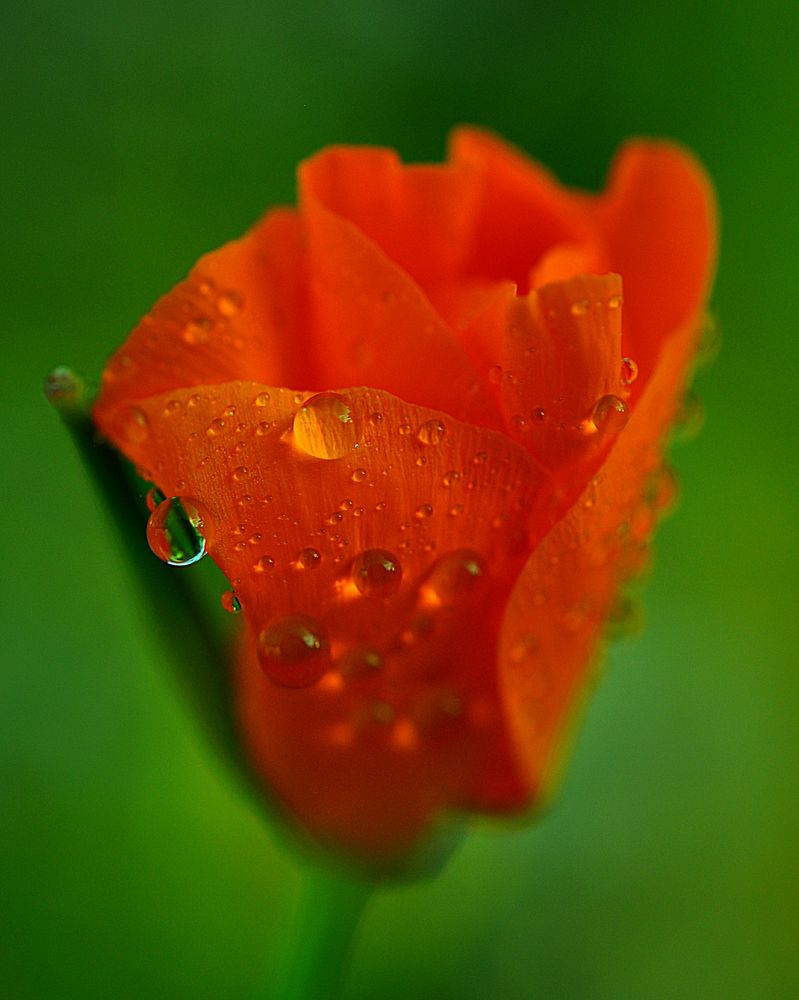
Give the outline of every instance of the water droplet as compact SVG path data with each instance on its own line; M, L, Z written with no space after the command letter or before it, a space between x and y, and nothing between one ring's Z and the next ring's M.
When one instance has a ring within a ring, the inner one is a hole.
M407 436L411 433L412 429L411 425L407 423L404 423L399 426L398 431L401 436Z
M261 407L268 405L270 401L271 397L269 392L260 392L255 398L255 405Z
M272 428L273 424L267 421L257 423L259 424L256 427L256 436L263 436L269 433Z
M439 419L431 419L421 425L417 433L418 440L425 445L438 445L446 433L444 424Z
M621 307L623 303L623 297L619 294L611 295L608 301L608 308L613 309L617 309Z
M338 661L337 665L341 674L349 679L367 678L375 675L383 665L383 658L376 650L364 647L356 647L346 651Z
M275 683L281 686L295 688L305 687L315 683L329 667L328 644L318 623L312 618L302 615L292 615L273 622L259 634L257 645L259 660L266 675Z
M165 499L165 495L158 487L153 487L146 493L146 503L148 508L151 512L155 510L158 505Z
M442 482L445 487L450 487L459 481L461 477L460 473L454 470L451 470L443 476Z
M189 498L173 497L161 501L151 514L146 529L148 543L154 554L170 565L185 566L195 563L205 555L209 539L210 522L205 510L199 502Z
M639 371L637 363L632 359L628 357L623 357L621 367L621 381L625 386L629 386L637 379Z
M178 400L173 399L167 402L164 408L163 412L165 416L174 416L182 410L182 403Z
M274 569L275 561L273 557L266 555L259 558L253 565L253 570L257 573L263 573Z
M383 414L379 412L375 412L370 415L369 419L371 424L376 426L380 425L383 421Z
M242 298L236 291L226 291L221 294L217 300L217 308L221 315L228 317L232 317L238 314L241 309L243 302Z
M433 507L429 504L422 504L415 509L415 517L420 520L428 519L433 513Z
M225 420L222 418L214 418L209 425L206 431L207 435L211 436L215 436L223 432L225 427Z
M321 555L318 550L312 547L306 547L297 555L297 565L303 569L315 569L321 564Z
M366 470L362 468L359 468L354 470L351 477L353 481L357 483L362 482L367 478L368 474Z
M577 317L586 315L590 307L590 302L586 299L582 299L576 301L571 304L570 309L571 314Z
M307 399L294 416L293 431L295 444L304 452L313 457L327 460L341 458L356 447L356 431L352 419L349 405L343 397L334 393L321 393Z
M456 517L461 515L464 511L464 504L455 504L450 508L449 513L451 517Z
M139 408L135 406L126 406L120 410L114 418L113 425L116 434L129 444L139 444L147 439L149 432L149 424L146 414Z
M546 419L546 411L540 407L533 410L531 414L532 418L537 421L542 421Z
M233 475L233 479L238 482L244 480L249 474L249 469L244 466L240 466L234 470Z
M522 431L526 430L528 425L527 419L521 414L517 414L512 417L512 421L516 429Z
M200 317L187 323L183 329L181 335L184 342L192 346L201 346L209 342L212 325L211 321L206 317Z
M402 569L399 559L392 553L382 549L368 549L363 552L355 559L352 569L352 579L359 592L368 597L386 597L392 594L399 588L402 577Z
M481 451L476 453L472 462L476 465L485 464L488 460L488 455L485 451Z
M453 550L441 557L434 565L427 578L423 587L423 597L432 604L448 604L471 591L481 578L485 575L486 567L485 562L481 555L472 549Z
M241 610L241 602L235 594L233 590L225 590L221 596L221 603L223 608L228 612L232 614L238 614Z
M625 402L617 396L610 394L600 398L594 408L592 419L597 431L604 434L615 434L621 431L627 424L629 417L629 411Z

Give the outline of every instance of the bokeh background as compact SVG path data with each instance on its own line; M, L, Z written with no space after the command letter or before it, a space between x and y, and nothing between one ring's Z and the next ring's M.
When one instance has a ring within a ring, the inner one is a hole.
M0 649L0 996L10 999L247 998L296 899L300 868L216 762L175 687L120 561L120 551L58 420L39 395L41 377L59 362L95 375L138 317L207 250L238 234L270 204L293 199L293 167L299 159L330 141L388 143L410 159L441 159L448 127L464 121L488 125L534 153L569 183L598 189L615 146L632 132L676 137L698 152L716 182L723 212L722 258L714 299L725 341L719 361L698 380L708 410L704 433L673 456L685 488L677 514L660 529L657 566L645 594L648 627L640 639L613 647L557 802L537 826L518 830L477 823L439 879L380 892L368 912L345 988L346 999L381 998L780 998L799 995L799 723L797 537L797 267L799 263L799 7L779 0L640 3L463 4L448 0L309 2L31 0L6 7L0 44L2 256L2 583Z

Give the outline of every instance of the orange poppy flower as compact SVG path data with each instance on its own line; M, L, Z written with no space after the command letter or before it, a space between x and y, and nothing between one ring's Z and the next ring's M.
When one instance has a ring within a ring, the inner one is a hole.
M94 413L99 428L202 530L204 545L229 579L247 625L235 672L242 739L259 776L295 820L319 840L373 860L399 857L445 811L518 812L543 795L622 584L645 564L647 540L670 488L661 457L696 349L715 253L714 200L704 172L687 153L666 142L632 141L618 153L606 192L592 195L563 188L541 168L485 131L457 129L446 165L405 167L389 149L333 147L300 165L298 209L275 208L245 236L202 258L184 281L158 302L110 361ZM168 501L150 520L151 544L169 544Z

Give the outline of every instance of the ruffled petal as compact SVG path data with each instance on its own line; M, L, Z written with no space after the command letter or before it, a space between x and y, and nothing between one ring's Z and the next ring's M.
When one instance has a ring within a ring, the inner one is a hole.
M496 296L463 333L465 338L496 352L488 377L502 412L507 433L534 454L549 470L569 469L570 477L586 479L587 462L597 462L626 421L629 388L622 380L621 327L622 289L620 276L611 274L602 276L582 275L535 289L526 296L517 296L511 288ZM604 415L600 403L616 409Z
M329 211L353 224L424 289L452 280L460 272L471 241L475 206L478 195L478 174L463 164L427 165L405 165L392 149L338 146L325 149L302 164L299 173L301 198L313 197Z
M591 244L596 234L592 223L576 202L551 174L512 146L486 131L470 127L455 129L450 140L450 163L475 170L480 177L481 193L473 235L473 243L465 269L466 273L496 280L509 279L515 282L521 294L529 289L530 273L543 254L554 245L564 243Z
M209 552L234 586L248 624L246 650L238 673L244 734L259 773L289 811L321 839L378 858L403 852L441 808L515 809L524 801L524 790L508 745L496 690L496 639L506 600L529 551L529 536L537 532L551 493L547 476L528 453L503 435L459 422L439 411L412 405L380 390L355 388L319 398L242 381L198 390L182 390L138 402L147 433L138 441L116 436L116 413L103 410L100 425L136 464L150 469L160 490L198 502L205 510ZM301 643L310 635L319 639L310 656ZM351 419L340 422L342 399Z
M326 385L363 384L384 389L410 402L443 410L454 416L481 426L500 427L502 422L487 390L454 333L447 326L419 285L355 224L326 207L301 173L302 212L308 236L311 311L307 349L318 378Z
M614 162L607 191L598 197L584 199L583 206L594 219L604 241L608 268L623 275L625 291L625 328L629 341L629 352L645 375L651 371L666 335L693 319L704 304L711 283L716 255L717 227L714 195L707 175L691 154L670 142L634 140L621 148Z
M658 512L673 492L662 462L663 441L673 421L698 336L696 320L666 341L657 370L641 395L630 420L602 466L577 501L532 554L511 595L501 628L499 651L500 682L511 727L530 789L545 791L555 775L570 724L590 687L590 679L596 666L602 633L624 579L642 570L646 562L646 548Z
M300 346L303 335L304 266L301 225L295 210L279 209L272 211L246 235L201 258L187 278L160 299L109 362L104 374L99 412L155 394L189 386L214 384L244 378L289 385L308 383Z

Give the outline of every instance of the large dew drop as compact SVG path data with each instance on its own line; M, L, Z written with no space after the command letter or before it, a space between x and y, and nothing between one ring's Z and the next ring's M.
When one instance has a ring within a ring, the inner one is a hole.
M206 554L209 538L210 522L206 511L198 501L189 498L173 497L161 501L151 513L146 530L148 543L153 553L169 565L178 566L187 566L197 562Z
M399 588L402 577L402 569L399 559L392 553L382 549L370 549L364 551L355 559L352 569L352 578L355 586L362 595L369 597L386 597L391 595Z
M617 396L611 394L601 397L595 406L592 417L594 425L601 434L614 434L620 432L627 424L629 417L629 411L626 403Z
M349 405L343 397L334 393L321 393L307 399L294 416L293 425L294 442L299 449L312 457L329 460L342 458L355 448L357 436Z
M275 621L259 633L257 648L260 664L266 675L275 683L283 687L296 688L306 687L315 683L330 666L327 642L319 625L314 619L303 615L293 615Z

